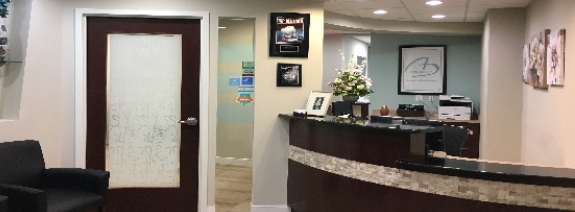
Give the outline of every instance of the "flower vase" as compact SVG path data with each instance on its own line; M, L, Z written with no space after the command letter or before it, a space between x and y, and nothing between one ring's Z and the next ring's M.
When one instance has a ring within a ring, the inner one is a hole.
M383 105L380 110L380 114L381 116L385 116L389 114L389 110L387 106L385 105Z
M342 100L345 101L350 101L355 103L359 98L358 96L352 96L348 95L346 96L342 96Z

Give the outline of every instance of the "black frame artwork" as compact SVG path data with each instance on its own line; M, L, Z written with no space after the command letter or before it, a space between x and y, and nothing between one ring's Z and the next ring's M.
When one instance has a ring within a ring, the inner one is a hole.
M446 45L403 45L399 47L399 62L398 85L398 95L417 95L421 94L430 95L442 95L446 94L447 86L447 61L446 57L447 47Z
M271 13L270 18L270 28L269 51L269 56L290 57L302 57L307 58L309 49L309 36L310 14L296 13Z
M278 63L277 66L277 86L279 87L288 86L297 87L301 87L302 85L302 65L300 64L294 64Z

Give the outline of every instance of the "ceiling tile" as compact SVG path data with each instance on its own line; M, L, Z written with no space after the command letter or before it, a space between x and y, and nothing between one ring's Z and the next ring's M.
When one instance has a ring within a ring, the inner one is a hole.
M342 2L353 2L357 3L364 2L373 2L371 3L378 2L384 4L388 4L394 6L403 6L400 1L401 0L331 0L329 1Z
M470 2L470 6L473 5L490 5L502 7L508 7L504 5L513 5L521 7L525 7L530 1L531 0L471 0Z
M410 7L409 9L412 14L447 14L459 14L463 15L465 12L465 6L447 6L443 7L436 7L432 8L424 7Z
M421 21L428 22L430 21L435 22L463 22L463 21L465 18L465 16L463 12L459 13L452 13L447 12L443 13L437 13L440 14L446 15L446 18L440 19L433 19L432 16L436 14L414 14L414 16L417 21Z
M356 14L351 11L346 9L347 10L334 10L330 12L332 12L343 15L355 17L359 17Z
M488 9L495 8L525 7L531 0L442 0L444 3L438 6L429 6L425 4L425 0L331 0L324 3L325 10L337 13L356 17L357 16L374 19L389 20L421 21L446 22L481 22ZM435 14L444 14L448 16L445 19L437 20L429 18ZM388 10L388 14L382 15L374 15L373 11L379 9ZM464 17L467 10L467 18Z
M371 9L356 9L352 11L361 17L373 19L388 20L414 21L413 20L409 14L405 9L401 9L397 8L398 9L390 9L387 14L377 15L378 14L373 14L373 10Z
M392 8L403 8L403 5L397 1L393 0L395 1L355 1L337 2L344 6L349 8L362 9L381 9L388 10Z
M436 7L455 6L465 6L466 4L466 0L442 0L444 3L440 5L434 6L430 6L426 5L426 0L400 0L408 7L421 7L432 8Z
M466 22L482 22L485 16L485 13L468 13L467 15Z
M325 2L324 5L324 9L328 11L339 10L347 10L347 7L346 7L338 2L335 2L331 1L329 2Z

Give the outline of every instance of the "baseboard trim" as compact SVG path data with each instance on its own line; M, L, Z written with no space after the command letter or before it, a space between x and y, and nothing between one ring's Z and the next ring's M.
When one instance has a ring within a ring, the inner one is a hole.
M289 212L292 210L286 205L253 205L252 203L251 208L251 212Z
M252 166L252 160L248 158L243 158L225 157L221 157L217 156L216 159L216 164L229 165L237 165L248 166Z
M208 206L207 208L207 212L215 212L215 206Z

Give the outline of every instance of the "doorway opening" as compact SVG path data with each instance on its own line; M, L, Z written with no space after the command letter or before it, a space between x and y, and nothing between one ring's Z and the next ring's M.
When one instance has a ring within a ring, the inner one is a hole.
M217 129L215 183L215 200L216 212L247 212L251 211L252 181L252 153L253 137L254 103L255 98L254 89L254 41L255 19L243 18L221 17L219 21L218 54L218 90Z

